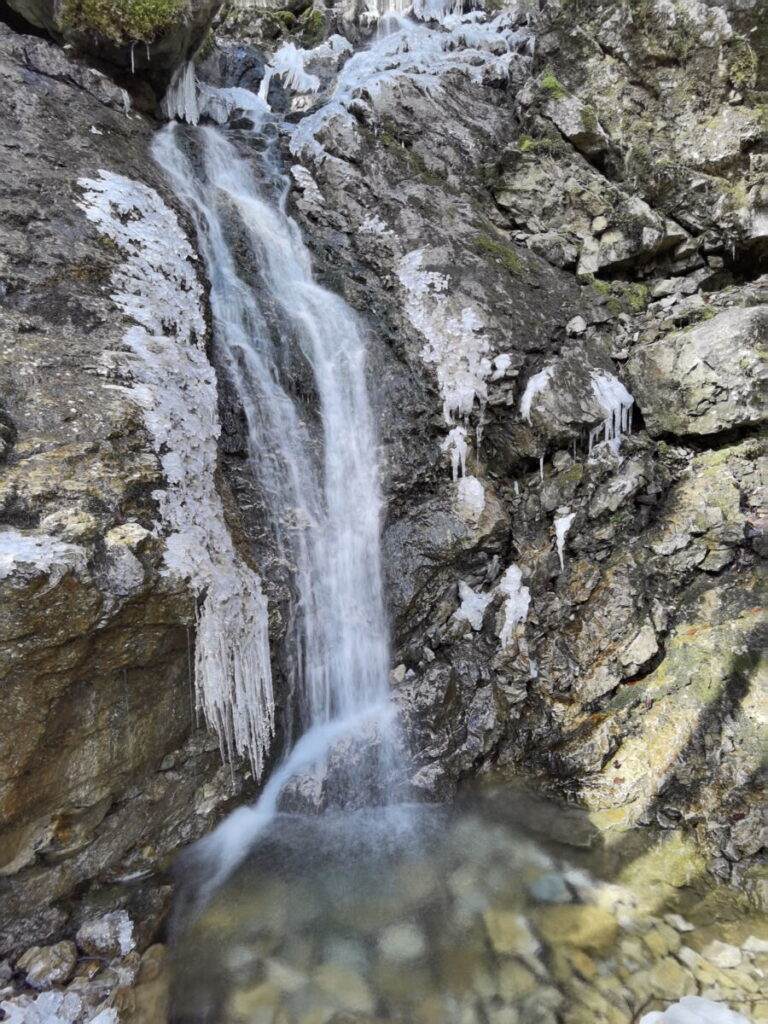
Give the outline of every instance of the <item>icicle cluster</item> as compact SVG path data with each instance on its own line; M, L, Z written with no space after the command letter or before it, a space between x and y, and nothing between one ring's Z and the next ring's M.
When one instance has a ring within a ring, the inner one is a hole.
M124 252L125 262L113 275L114 303L133 323L123 336L130 355L113 353L113 362L129 370L131 384L127 391L141 407L167 480L167 489L155 493L162 519L157 529L165 535L165 570L188 580L201 602L197 615L195 678L198 706L220 739L223 757L248 756L257 778L261 773L274 729L274 711L268 641L267 603L258 576L243 564L233 546L214 479L219 431L215 375L204 351L205 326L202 311L202 293L193 264L195 256L175 216L154 190L120 175L101 170L97 179L80 179L84 194L81 206L89 219Z
M589 452L598 441L602 433L605 442L613 442L616 450L623 434L631 433L631 416L634 399L621 382L613 375L604 371L593 371L591 376L593 394L605 416L603 422L589 432Z

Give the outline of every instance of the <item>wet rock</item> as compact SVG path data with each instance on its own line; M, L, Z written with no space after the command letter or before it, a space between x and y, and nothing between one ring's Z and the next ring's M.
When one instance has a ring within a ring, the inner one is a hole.
M384 958L394 961L411 961L419 958L426 952L427 944L423 935L415 926L407 924L389 926L380 936L378 942L379 950Z
M314 975L315 982L324 995L344 1011L355 1014L372 1014L375 1006L374 998L365 979L350 967L342 964L326 963L317 968Z
M32 947L23 954L16 963L16 969L23 972L29 985L37 990L45 990L64 983L72 976L77 960L77 951L74 943L70 941L63 941L54 945L42 947L36 946Z
M536 926L543 939L549 944L572 946L585 951L600 954L606 954L614 948L618 934L618 925L615 917L607 911L595 906L569 904L540 909L536 915Z
M535 956L540 947L526 920L521 914L497 908L490 908L483 915L490 942L495 952L501 955Z
M765 419L765 371L760 352L768 335L768 307L759 307L726 309L705 322L638 349L626 366L631 388L643 412L647 428L652 435L708 435L736 427L757 424Z

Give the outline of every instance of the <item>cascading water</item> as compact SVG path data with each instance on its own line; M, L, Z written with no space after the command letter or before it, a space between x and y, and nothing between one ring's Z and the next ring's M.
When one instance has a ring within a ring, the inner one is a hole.
M272 777L256 807L239 809L199 849L211 864L210 885L215 886L240 860L264 824L275 815L282 787L298 773L323 760L334 742L373 729L381 762L392 749L392 714L388 701L388 636L382 594L379 542L381 499L377 473L375 436L365 383L365 347L357 319L343 301L314 282L309 254L284 207L285 186L267 150L253 153L262 177L283 192L274 202L223 129L208 127L186 130L172 124L157 136L152 153L195 222L209 277L217 356L244 409L251 467L266 505L278 558L291 567L295 597L286 640L289 681L297 699L304 734ZM353 774L356 801L383 801L384 773L361 763L359 773L345 765L347 784ZM310 368L318 406L316 426L311 423L314 413L292 397L290 377L298 363ZM268 109L253 95L249 116L263 123Z

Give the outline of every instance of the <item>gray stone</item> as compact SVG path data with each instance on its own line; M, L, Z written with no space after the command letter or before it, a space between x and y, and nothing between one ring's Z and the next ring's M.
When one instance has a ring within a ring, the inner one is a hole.
M643 413L648 431L655 437L661 434L688 435L707 435L734 428L764 422L768 415L765 387L766 377L765 345L768 338L768 306L726 309L711 319L636 350L627 365L630 387Z

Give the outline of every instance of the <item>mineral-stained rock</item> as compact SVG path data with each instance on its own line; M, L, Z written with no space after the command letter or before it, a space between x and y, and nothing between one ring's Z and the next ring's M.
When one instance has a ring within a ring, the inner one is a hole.
M652 435L708 435L733 428L757 424L768 418L767 381L765 350L768 343L768 306L726 309L704 322L637 349L626 367L632 390L643 413L647 428Z
M70 941L63 941L53 945L43 947L33 946L23 954L16 963L17 970L24 972L28 984L37 990L44 990L66 982L74 971L77 958L77 951L74 943Z

